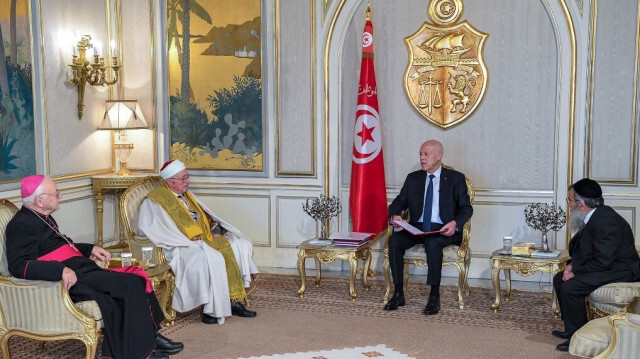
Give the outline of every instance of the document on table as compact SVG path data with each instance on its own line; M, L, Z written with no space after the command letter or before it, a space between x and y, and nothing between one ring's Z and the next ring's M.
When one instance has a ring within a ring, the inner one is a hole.
M440 230L426 232L422 231L421 230L405 221L399 220L393 220L393 223L396 224L404 229L410 233L414 235L424 235L440 233L442 231Z

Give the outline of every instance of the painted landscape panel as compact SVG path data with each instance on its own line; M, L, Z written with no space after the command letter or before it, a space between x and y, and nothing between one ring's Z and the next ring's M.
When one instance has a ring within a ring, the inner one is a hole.
M263 171L263 134L261 56L261 2L257 0L167 0L167 34L169 73L170 138L170 155L172 159L181 159L190 169L236 171Z
M0 68L0 183L16 182L25 176L35 174L37 170L35 145L34 108L32 73L32 59L28 0L0 1Z

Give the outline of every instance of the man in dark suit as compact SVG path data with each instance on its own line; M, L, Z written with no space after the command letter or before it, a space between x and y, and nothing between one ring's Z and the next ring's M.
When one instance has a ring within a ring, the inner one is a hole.
M569 252L571 259L564 271L554 276L553 284L557 294L565 328L564 331L554 330L551 334L566 341L557 346L557 350L568 351L571 335L588 321L584 299L594 290L603 285L614 282L627 282L640 281L640 259L636 250L632 231L629 223L609 206L604 206L601 187L596 181L586 178L578 181L568 188L567 203L571 211L570 222L571 230L578 230L569 243Z
M468 193L464 174L442 167L443 148L441 143L435 140L430 140L423 143L420 149L420 159L421 169L408 175L400 192L389 207L390 221L401 220L401 213L408 208L410 224L426 232L439 231L435 234L415 236L404 230L392 233L389 243L389 256L394 288L394 294L384 307L385 310L394 310L405 305L403 290L403 257L407 249L418 244L424 244L428 266L427 285L431 286L429 298L424 311L424 315L434 315L440 311L440 300L439 291L444 247L454 244L460 244L462 239L462 227L471 218L473 211Z

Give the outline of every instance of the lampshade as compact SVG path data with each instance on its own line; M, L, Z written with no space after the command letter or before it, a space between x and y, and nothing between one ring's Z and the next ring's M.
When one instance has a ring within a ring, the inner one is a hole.
M139 129L144 129L149 127L136 100L106 100L105 112L99 128L103 130L116 130Z

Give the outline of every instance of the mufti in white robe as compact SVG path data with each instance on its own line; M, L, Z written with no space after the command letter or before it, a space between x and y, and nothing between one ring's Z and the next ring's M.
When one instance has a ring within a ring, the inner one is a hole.
M231 316L231 312L228 283L224 259L221 253L200 240L190 240L178 229L172 219L162 207L146 197L141 206L138 221L139 234L147 236L155 245L163 249L165 256L175 275L175 288L172 305L173 309L182 312L187 312L200 305L204 304L204 313L218 318L218 323L222 324L225 317ZM239 267L245 287L249 287L251 280L251 274L257 274L258 270L253 259L253 244L238 229L217 216L203 203L194 195L201 208L213 219L219 222L221 227L227 230L225 237L229 240Z

